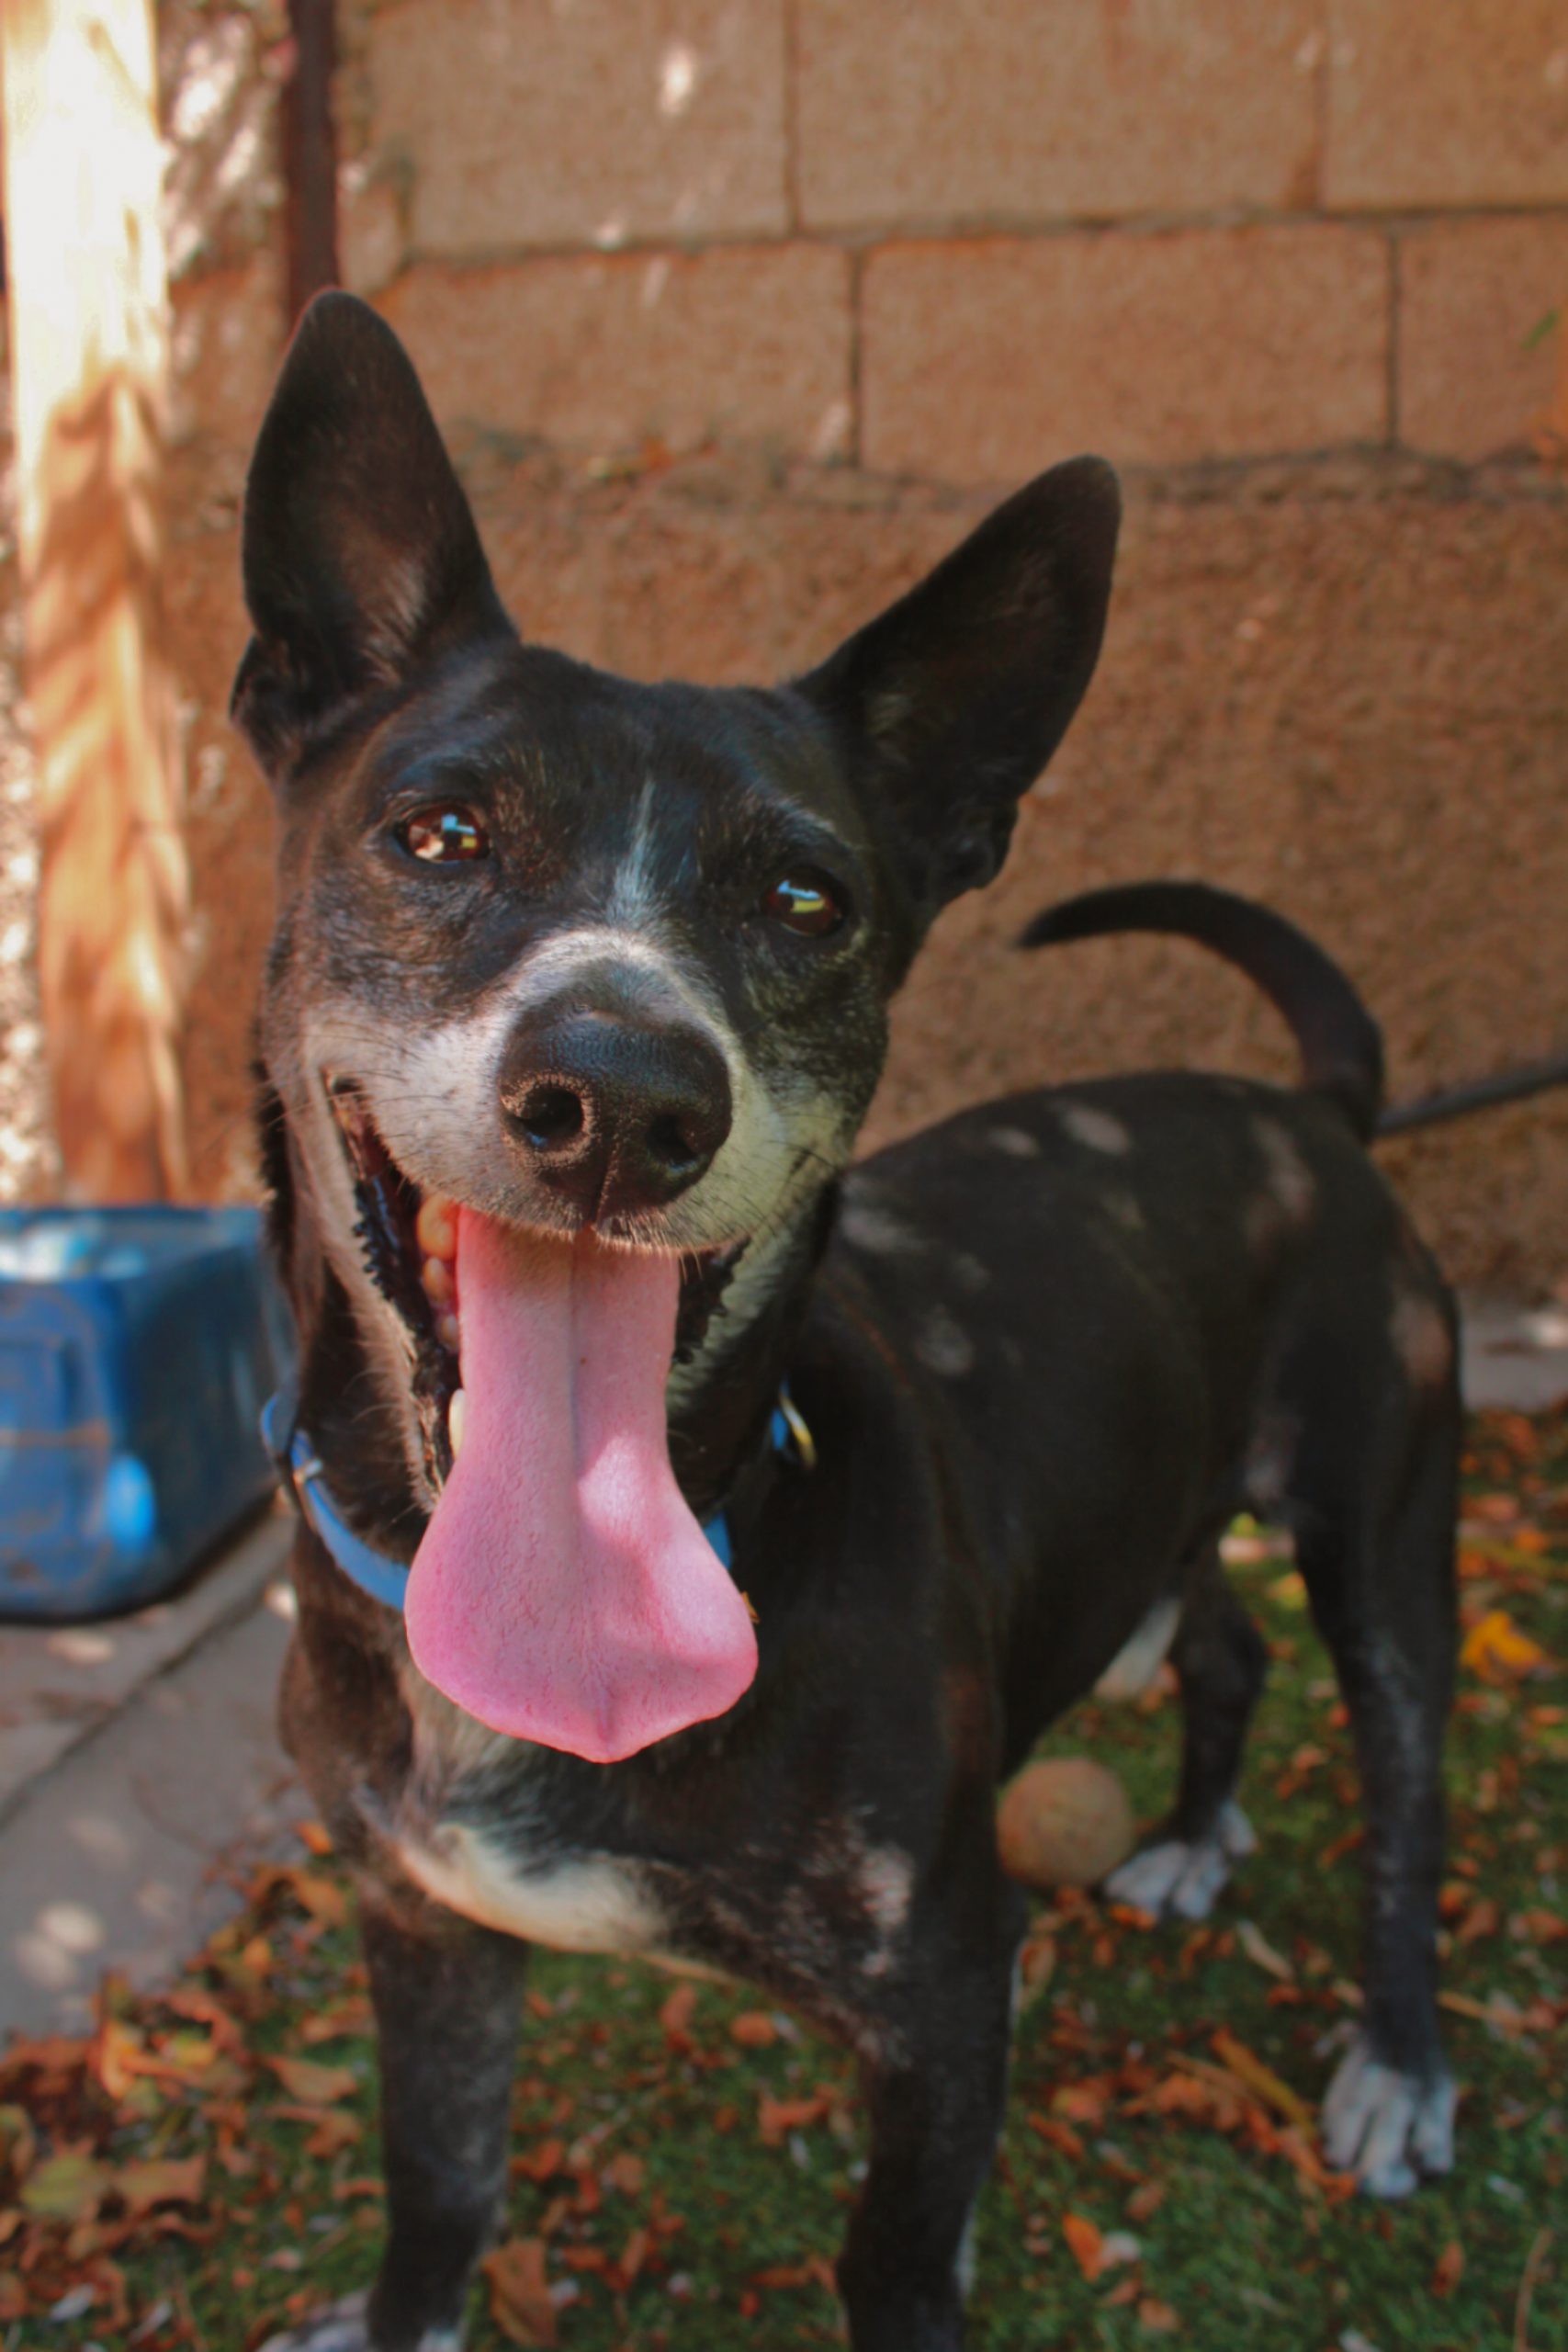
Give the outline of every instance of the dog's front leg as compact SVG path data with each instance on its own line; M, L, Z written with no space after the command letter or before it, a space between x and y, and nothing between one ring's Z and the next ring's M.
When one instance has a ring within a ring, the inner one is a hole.
M526 1946L427 1905L415 1925L367 1905L363 1932L379 2039L389 2236L382 2268L369 2303L371 2352L420 2352L457 2341L470 2276L500 2215L506 2183L510 2112Z
M962 1960L940 1957L941 1931L920 1956L919 1985L881 2023L862 2064L872 2140L867 2177L852 2220L838 2274L854 2352L956 2352L963 2343L971 2216L994 2156L1005 2103L1015 1956L1025 1921L1025 1905L1010 1887L998 1886L994 1906L998 1930L984 1950L966 1949ZM965 1947L972 1947L974 1911L963 1927Z
M506 2185L510 2112L526 1946L421 1901L417 1911L395 1910L367 1893L361 1925L380 2043L382 2144L389 2230L380 2274L368 2297L355 2296L264 2347L264 2352L457 2352L473 2268L498 2221Z

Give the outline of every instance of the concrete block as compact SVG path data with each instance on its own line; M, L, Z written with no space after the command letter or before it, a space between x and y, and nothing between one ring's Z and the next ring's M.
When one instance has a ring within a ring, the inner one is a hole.
M1542 322L1568 307L1568 214L1530 219L1468 220L1413 230L1399 240L1398 438L1415 449L1472 460L1528 446L1552 400L1558 338L1563 328L1541 334Z
M938 481L1011 482L1071 452L1093 447L1117 460L1163 462L1310 450L1382 440L1386 433L1387 251L1381 237L1329 225L1168 233L1078 233L1031 240L936 243L884 248L866 265L863 328L863 451L869 465Z
M1321 52L1320 9L1310 0L1257 8L1244 0L1131 0L1099 8L1074 0L947 0L941 6L901 0L801 0L797 34L801 220L809 227L992 226L1236 206L1303 207L1316 198L1316 80Z
M1328 81L1324 177L1325 201L1335 209L1529 204L1568 200L1568 17L1560 0L1329 0Z
M614 245L653 238L755 235L786 227L783 0L405 0L377 12L369 27L367 62L373 156L410 174L412 243L422 254L477 256L558 244Z
M761 249L716 248L700 256L561 257L472 269L419 266L386 291L381 306L413 354L438 417L525 435L542 435L570 449L598 452L634 450L652 440L679 452L715 439L771 442L790 453L829 458L845 447L851 424L849 261L839 251L803 244Z

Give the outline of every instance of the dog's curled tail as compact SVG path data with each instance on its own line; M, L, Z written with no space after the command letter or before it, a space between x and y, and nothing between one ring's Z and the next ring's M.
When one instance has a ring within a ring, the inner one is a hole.
M1036 916L1021 936L1020 945L1030 948L1125 932L1158 933L1192 939L1237 967L1269 998L1288 1023L1298 1045L1305 1087L1336 1102L1363 1142L1375 1133L1383 1099L1383 1052L1380 1029L1345 974L1319 945L1288 920L1259 903L1197 881L1150 881L1100 888L1064 901Z

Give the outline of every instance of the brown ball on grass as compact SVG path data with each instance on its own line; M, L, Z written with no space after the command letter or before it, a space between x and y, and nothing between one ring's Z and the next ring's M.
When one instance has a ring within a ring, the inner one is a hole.
M998 1804L998 1833L1001 1860L1010 1876L1041 1890L1065 1885L1090 1887L1099 1883L1132 1852L1137 1832L1131 1804L1121 1781L1110 1769L1085 1757L1045 1759L1025 1766L1005 1789Z

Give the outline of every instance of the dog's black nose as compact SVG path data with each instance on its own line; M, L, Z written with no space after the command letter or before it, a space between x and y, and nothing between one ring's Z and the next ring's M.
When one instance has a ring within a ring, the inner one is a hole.
M716 1046L692 1024L621 1009L611 1011L577 1003L547 1006L525 1017L510 1039L498 1085L506 1125L540 1182L587 1217L600 1219L662 1207L699 1181L730 1131L732 1107L728 1069Z

